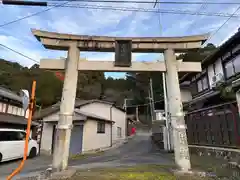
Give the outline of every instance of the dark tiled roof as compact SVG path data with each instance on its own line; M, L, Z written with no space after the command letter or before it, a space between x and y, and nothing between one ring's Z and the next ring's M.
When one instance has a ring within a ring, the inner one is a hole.
M25 117L21 116L13 115L4 113L0 113L0 122L14 124L18 124L27 125L27 119ZM34 122L32 122L32 125L38 125L38 123Z
M5 97L9 99L14 100L20 102L22 102L22 98L18 95L10 90L0 86L0 96Z
M82 115L87 117L95 119L104 121L109 122L115 122L109 119L104 118L100 116L93 114L94 113L84 112L79 110L75 110L74 112Z
M33 120L38 120L43 118L54 113L59 111L60 109L60 102L59 102L55 104L50 107L43 109L39 112L36 112L33 117ZM112 102L97 100L98 99L90 100L84 100L76 99L75 104L75 108L79 108L81 106L95 102L97 102L113 105L115 104ZM124 110L118 107L115 107L121 110L121 111L125 111Z

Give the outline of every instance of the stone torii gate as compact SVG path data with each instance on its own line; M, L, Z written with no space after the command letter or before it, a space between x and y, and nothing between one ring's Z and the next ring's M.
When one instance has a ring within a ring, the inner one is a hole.
M78 71L131 72L129 71L140 72L152 72L150 71L166 72L167 90L171 123L173 129L175 161L176 163L182 170L187 171L191 168L189 154L184 117L182 107L181 94L179 85L178 72L201 72L201 63L197 62L180 62L176 60L175 52L186 52L187 50L200 48L203 43L207 40L209 34L195 36L177 37L138 38L125 38L115 37L93 36L88 36L65 34L36 30L32 30L32 32L35 36L43 45L46 48L54 50L63 50L68 51L68 57L65 59L57 60L45 59L40 61L40 68L56 70L65 70L65 77L61 102L59 120L57 128L57 135L55 143L55 151L53 157L53 169L57 171L65 170L68 166L69 146L71 133L72 123L76 93L78 75ZM110 61L80 61L80 51L90 51L115 52L119 41L129 41L131 47L130 54L131 56L131 52L150 52L164 53L165 62L134 62L127 65L118 64Z

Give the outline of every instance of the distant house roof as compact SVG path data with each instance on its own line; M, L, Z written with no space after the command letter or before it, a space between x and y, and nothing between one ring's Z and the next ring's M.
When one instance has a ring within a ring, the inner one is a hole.
M0 113L0 124L1 122L3 123L16 124L27 125L27 119L25 117L21 116L13 115L4 113ZM32 122L32 125L38 125L38 123L36 122Z
M107 119L99 116L92 113L86 112L84 112L80 110L75 110L74 112L81 115L88 117L93 119L106 121L109 122L115 122L113 120Z
M202 66L205 67L210 64L215 62L218 58L222 56L229 50L233 48L238 44L239 44L240 38L240 31L239 29L237 33L236 33L230 38L226 41L214 51L215 52L211 54L204 59L202 61ZM186 73L180 80L181 82L184 81L190 77L194 74L197 74L195 73Z
M9 99L16 100L14 101L22 102L22 98L18 95L12 91L3 87L0 86L0 96L5 97Z
M80 111L82 110L75 109L74 112L73 121L85 121L89 119L89 118L93 120L103 121L111 123L113 123L115 122L111 120L106 118L101 117L92 113L86 112ZM56 122L59 120L57 119L53 119L49 118L51 119L44 119L44 122L49 122L47 123ZM81 116L78 116L79 115Z
M35 113L33 117L33 120L38 120L50 115L59 111L60 109L60 102L57 103L47 108L43 109L40 111ZM95 99L93 100L83 100L77 99L75 102L75 108L78 108L85 105L97 102L107 104L112 105L116 108L124 112L125 111L121 108L115 106L113 102L104 101Z

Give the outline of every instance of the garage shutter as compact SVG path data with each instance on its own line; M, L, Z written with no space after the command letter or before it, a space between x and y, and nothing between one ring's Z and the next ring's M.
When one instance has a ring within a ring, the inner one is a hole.
M70 155L73 155L78 154L82 152L82 147L83 131L83 125L75 125L72 130L70 145L70 147L69 151Z

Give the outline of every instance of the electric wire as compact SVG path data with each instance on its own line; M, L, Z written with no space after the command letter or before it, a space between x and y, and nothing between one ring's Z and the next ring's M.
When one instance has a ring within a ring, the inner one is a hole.
M159 2L153 1L145 1L127 0L73 0L73 2L82 2L97 3L95 2L104 3L126 3L143 4L175 4L190 5L194 5L201 4L204 2L198 1L200 2L194 1L196 2L184 1L163 1ZM206 4L213 5L240 5L240 2L206 2ZM62 2L66 0L64 0L46 0L46 2Z
M0 44L1 47L2 45L2 47L7 49L17 54L30 60L34 62L39 64L39 61L36 60L22 53L7 46L3 44Z
M39 15L43 13L51 10L55 8L61 7L61 6L65 5L71 1L71 0L60 4L56 4L49 8L36 12L26 16L24 16L20 18L16 19L12 21L10 21L6 23L0 25L0 29L1 28L8 25L18 22L31 17Z
M64 5L60 7L65 8L71 8L90 9L106 10L115 11L122 11L122 12L126 11L137 12L156 13L168 14L185 15L185 14L188 15L200 16L199 15L204 16L208 16L227 17L234 17L239 18L240 16L240 15L236 15L232 16L231 14L227 13L225 13L201 12L196 13L195 11L184 10L180 10L174 9L173 10L165 9L156 10L151 8L139 8L131 7L115 6L111 6L95 5L83 4L85 5L70 4L68 5ZM53 6L56 4L50 4L48 6Z
M229 17L226 21L225 20L221 26L220 26L212 33L211 34L205 42L201 47L205 46L214 36L216 34L227 24L229 20L231 20L232 17ZM240 7L239 5L238 7L232 14L233 17L234 15L235 14L239 11ZM187 75L191 73L186 73L188 74L183 75L180 80L185 78L187 76L189 76ZM204 59L206 59L210 56L212 55L209 55L209 56ZM198 52L201 50L199 49L197 52ZM204 61L203 59L202 61Z
M206 5L207 0L206 0L201 4L200 8L196 11L196 14L202 11L203 9L207 7L207 3ZM197 20L199 19L195 20L192 24L189 25L186 31L188 32L191 28L192 30L192 26L193 27L197 24Z
M220 29L221 31L221 27L222 28L227 24L230 19L231 21L231 19L234 15L235 14L239 11L240 7L239 5L238 7L226 21L224 21L224 22L217 30L213 32L210 36L205 42L204 44L206 44L211 38L212 40L212 38L215 34L219 32Z
M170 10L163 9L161 10L156 10L145 8L137 8L131 7L133 8L125 7L120 7L106 6L92 5L92 6L87 4L83 5L67 5L67 3L72 2L75 0L70 0L72 1L68 1L61 4L48 4L49 8L37 12L14 20L0 25L0 28L6 26L23 20L35 16L39 15L43 13L51 10L55 8L65 7L72 8L91 9L111 10L112 11L128 11L137 12L156 13L175 14L179 15L180 14L192 15L211 16L225 17L229 17L234 18L232 17L239 18L240 16L240 15L234 15L222 13L211 13L201 12L197 13L192 11Z

